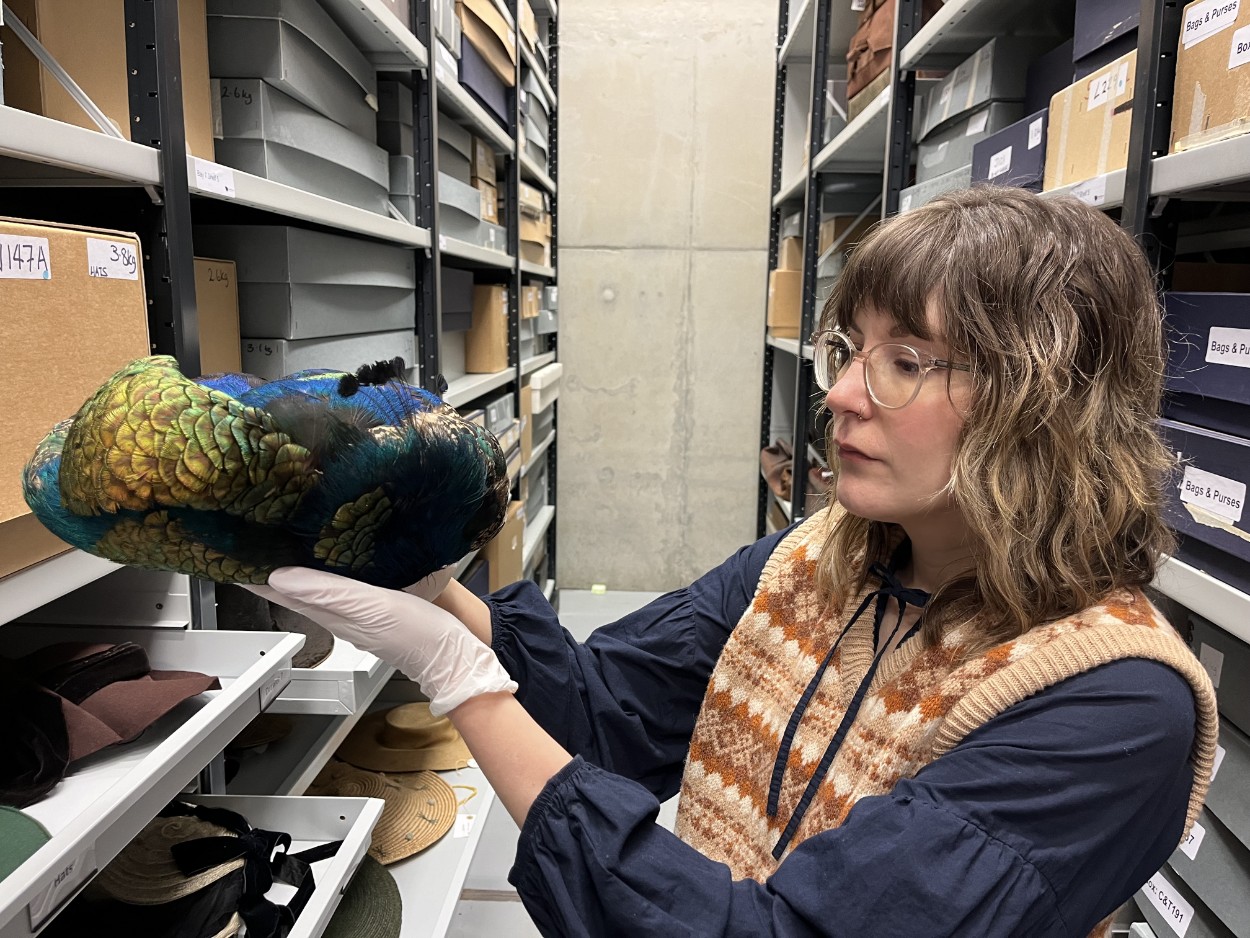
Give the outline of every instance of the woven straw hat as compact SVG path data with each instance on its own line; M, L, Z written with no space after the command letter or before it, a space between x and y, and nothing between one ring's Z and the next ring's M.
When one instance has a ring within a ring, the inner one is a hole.
M235 870L243 867L245 862L242 857L215 866L197 875L188 877L179 871L172 857L171 848L174 844L209 837L236 837L235 833L223 827L189 816L157 817L97 875L95 883L117 900L136 905L154 905L167 903L203 889Z
M367 854L362 860L335 913L323 934L324 938L399 938L402 919L402 903L398 886L389 871Z
M339 747L337 757L357 767L379 772L414 772L428 770L447 770L466 767L471 756L468 748L449 719L430 715L429 703L411 703L387 711L368 714L362 719Z
M457 801L454 791L433 772L424 772L419 784L400 784L384 775L363 770L339 761L330 761L306 792L310 795L377 798L384 800L383 811L373 831L369 854L385 866L421 851L437 841L451 829L457 813Z

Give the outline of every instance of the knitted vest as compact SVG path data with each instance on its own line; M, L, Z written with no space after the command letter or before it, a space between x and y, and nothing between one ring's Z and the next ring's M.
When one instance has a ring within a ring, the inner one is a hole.
M734 629L714 669L693 734L682 785L676 829L680 837L706 855L729 866L735 878L763 881L778 868L772 852L874 657L871 615L863 615L842 640L794 735L774 817L766 815L771 776L783 734L797 702L870 586L837 617L822 616L815 586L816 562L832 521L827 509L813 516L782 541L765 565L753 602ZM1163 617L1140 592L1123 592L1074 616L1036 627L1022 636L967 658L963 651L972 636L968 626L953 629L934 648L916 638L886 656L870 685L858 714L796 832L789 849L813 834L840 826L860 798L888 793L999 713L1043 689L1102 664L1126 658L1152 659L1174 668L1192 684L1198 713L1193 754L1194 780L1186 823L1187 832L1203 804L1211 774L1218 730L1215 697L1205 671Z

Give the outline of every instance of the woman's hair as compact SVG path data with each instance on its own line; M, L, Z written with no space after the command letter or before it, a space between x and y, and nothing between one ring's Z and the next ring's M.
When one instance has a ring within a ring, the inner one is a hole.
M1019 188L979 187L947 195L878 226L856 247L821 315L821 328L848 327L858 309L879 309L916 337L945 341L954 360L970 363L972 379L948 492L970 528L975 570L939 586L925 615L924 637L932 643L952 624L976 619L983 648L1010 639L1039 624L1076 613L1118 589L1144 586L1153 579L1159 554L1174 547L1160 510L1173 460L1156 432L1165 360L1161 311L1151 268L1133 238L1101 212L1071 199L1044 200ZM845 514L834 524L818 567L817 582L824 596L839 609L865 587L868 563L888 560L889 545L898 539L892 525ZM938 311L940 335L934 336L925 311L931 300Z

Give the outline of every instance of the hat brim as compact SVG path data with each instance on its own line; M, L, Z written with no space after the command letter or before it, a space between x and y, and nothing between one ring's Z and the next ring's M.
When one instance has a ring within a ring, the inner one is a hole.
M360 768L378 772L406 772L451 770L467 766L472 754L461 738L419 749L406 748L398 749L388 747L383 740L387 711L380 711L364 716L339 747L336 754L338 758Z

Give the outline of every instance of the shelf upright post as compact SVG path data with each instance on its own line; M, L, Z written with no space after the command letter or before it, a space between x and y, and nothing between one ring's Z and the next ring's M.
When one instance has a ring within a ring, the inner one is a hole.
M413 105L414 151L416 158L416 223L430 232L430 247L417 253L418 286L416 293L416 325L422 386L433 393L442 394L441 360L442 313L441 308L441 237L439 223L438 178L438 70L436 66L436 37L431 14L431 4L413 2L410 11L410 29L427 50L428 67L413 72Z
M548 82L555 95L549 120L548 159L548 174L553 181L556 192L550 193L550 205L552 226L550 266L555 273L550 283L558 285L558 235L559 225L558 202L559 182L558 135L559 119L558 28L556 18L552 15L548 20ZM546 452L547 467L548 499L550 504L556 504L557 484L557 448L560 440L558 434ZM557 523L552 523L547 530L548 579L556 581L557 547ZM550 336L551 350L558 356L558 332ZM558 400L552 403L553 429L558 425ZM551 602L554 607L558 603L558 592L552 595Z
M789 8L788 0L780 0L777 39L775 53L777 64L775 72L773 131L770 200L780 191L783 153L785 96L787 68L780 60L780 53L786 37ZM770 445L775 348L767 343L767 328L766 324L763 365L760 446L761 450ZM782 206L770 207L768 255L768 267L771 272L778 264ZM757 484L757 538L765 537L770 495L770 490L761 474Z
M1142 0L1131 127L1121 225L1137 239L1161 277L1170 269L1176 245L1177 225L1172 213L1166 210L1166 200L1151 201L1153 159L1167 154L1172 114L1172 98L1175 79L1177 49L1183 12L1181 0Z
M832 0L811 0L815 5L815 29L811 75L809 125L811 129L806 163L807 169L804 204L804 257L801 295L801 312L796 367L796 383L795 394L791 517L796 523L806 516L807 451L814 385L812 364L803 355L803 345L814 329L816 319L817 261L822 192L819 174L813 170L824 138L824 101L828 69Z
M519 343L519 325L522 284L520 237L519 187L521 178L520 162L525 146L521 117L522 85L522 62L521 47L523 40L520 33L520 3L516 0L507 0L507 7L513 18L513 40L516 53L514 64L514 81L509 110L508 132L516 151L511 159L505 158L505 162L508 193L505 201L508 252L513 258L508 285L508 334L509 362L514 371L513 385L514 413L520 414L521 366ZM519 491L519 473L516 485Z
M908 185L911 166L912 136L916 76L913 70L901 70L898 66L902 51L922 26L922 0L897 0L893 52L889 66L892 71L891 91L888 107L886 158L883 182L882 205L883 219L898 213L901 190Z

